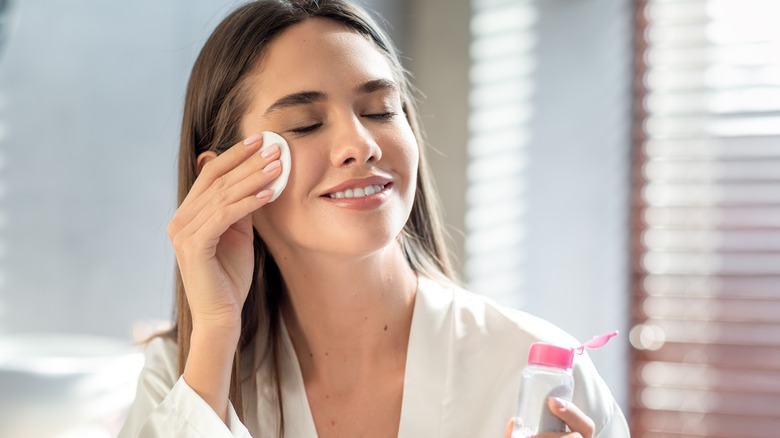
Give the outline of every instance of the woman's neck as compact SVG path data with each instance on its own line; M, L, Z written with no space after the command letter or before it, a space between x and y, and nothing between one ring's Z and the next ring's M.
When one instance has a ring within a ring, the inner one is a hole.
M282 306L283 316L297 355L305 383L326 386L337 391L349 391L376 378L377 374L392 373L404 368L410 328L417 286L417 277L408 264L399 245L394 244L377 253L357 259L336 259L332 257L312 257L306 260L286 258L279 265L288 288Z

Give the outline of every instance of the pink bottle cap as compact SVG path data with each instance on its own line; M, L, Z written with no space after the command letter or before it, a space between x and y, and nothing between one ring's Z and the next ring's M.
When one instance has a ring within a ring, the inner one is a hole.
M533 343L530 348L528 362L533 365L540 365L564 369L572 369L574 354L574 349L561 347L544 343Z
M544 343L535 343L531 345L529 353L528 364L540 365L564 369L571 369L573 364L574 354L583 354L585 349L592 349L599 348L607 343L610 339L618 334L618 330L603 335L597 336L578 347L574 348L567 348Z

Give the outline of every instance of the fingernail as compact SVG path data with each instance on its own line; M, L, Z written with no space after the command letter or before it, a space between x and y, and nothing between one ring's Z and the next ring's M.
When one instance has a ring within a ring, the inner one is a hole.
M279 144L275 143L262 150L261 155L263 158L267 158L271 156L279 150Z
M273 190L267 189L261 191L255 196L259 199L272 197L273 194Z
M251 135L244 140L244 145L251 145L263 138L262 137L262 133L256 133Z
M567 405L567 402L564 400L560 398L556 397L551 397L556 407L560 409L565 409Z
M281 164L279 160L275 160L267 165L263 170L263 172L268 173L272 172L273 171L281 166Z

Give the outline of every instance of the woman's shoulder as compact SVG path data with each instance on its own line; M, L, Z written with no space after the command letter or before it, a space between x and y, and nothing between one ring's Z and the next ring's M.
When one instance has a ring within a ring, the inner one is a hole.
M480 294L465 289L453 283L447 283L426 278L422 278L420 282L420 289L427 294L443 294L450 297L451 301L450 307L454 320L454 325L459 337L473 337L489 343L493 341L504 345L508 343L522 347L526 347L523 354L527 353L527 348L533 342L546 342L558 345L574 347L578 345L577 340L565 331L549 321L523 311L499 304L490 298Z

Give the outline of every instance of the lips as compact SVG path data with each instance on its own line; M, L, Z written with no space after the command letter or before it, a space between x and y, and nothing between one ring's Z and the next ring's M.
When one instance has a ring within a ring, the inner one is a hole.
M390 178L382 176L373 176L365 178L354 178L332 187L321 196L335 199L352 198L358 198L372 195L380 192L388 188L392 183Z
M331 198L341 199L342 198L358 198L375 194L381 192L387 185L369 185L365 187L358 187L354 189L347 189L344 191L335 192L328 195Z

